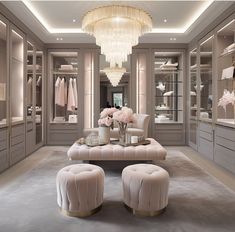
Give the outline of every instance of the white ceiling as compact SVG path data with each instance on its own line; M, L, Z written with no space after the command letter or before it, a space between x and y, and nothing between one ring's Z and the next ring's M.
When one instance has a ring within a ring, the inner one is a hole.
M95 43L95 38L84 33L51 33L48 31L55 32L62 32L66 30L73 32L80 31L82 18L85 13L90 10L100 6L114 4L112 3L132 6L143 9L150 14L153 20L154 32L145 35L140 38L140 43L188 43L217 17L234 3L233 1L147 1L32 1L24 0L25 4L21 1L3 1L2 3L27 26L45 43ZM165 32L174 32L172 33L158 33L162 31ZM176 40L170 40L170 38L176 38ZM61 38L64 40L57 40L57 38ZM72 22L74 18L77 22ZM164 19L168 19L165 24ZM31 6L30 10L27 6Z

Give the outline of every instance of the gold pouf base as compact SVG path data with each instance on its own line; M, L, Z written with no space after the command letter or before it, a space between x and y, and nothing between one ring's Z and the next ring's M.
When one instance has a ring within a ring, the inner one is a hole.
M166 207L162 209L155 211L148 211L136 210L131 208L124 203L125 208L129 211L134 215L146 217L150 217L157 216L163 213L166 209Z
M96 208L92 210L88 211L84 211L78 212L74 211L70 211L60 208L60 212L65 215L67 216L74 217L87 217L92 215L98 212L102 207L102 205L101 205Z

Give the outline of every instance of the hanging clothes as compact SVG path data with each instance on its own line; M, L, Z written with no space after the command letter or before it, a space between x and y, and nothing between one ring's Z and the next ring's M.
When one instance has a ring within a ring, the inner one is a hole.
M76 78L74 78L73 81L73 90L74 94L75 108L78 108L78 100L77 85Z
M62 78L59 86L58 93L58 105L64 107L65 105L65 82L64 78Z
M68 99L67 110L70 111L74 111L75 109L75 100L74 95L73 84L73 80L71 77L69 81L68 95Z
M32 90L33 84L32 86L33 78L31 77L30 76L27 82L27 91L26 89L27 95L27 104L28 106L32 105Z
M40 75L37 80L37 81L36 85L39 86L41 86L42 77Z
M58 94L61 80L60 77L57 77L55 84L55 104L59 104L59 99Z
M64 94L65 104L67 104L68 100L68 84L66 80L66 78L64 78L65 82L64 83Z

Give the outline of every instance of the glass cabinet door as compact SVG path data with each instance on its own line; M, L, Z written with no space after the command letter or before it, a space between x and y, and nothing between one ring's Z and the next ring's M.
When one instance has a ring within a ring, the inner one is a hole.
M7 123L7 41L6 24L4 24L1 20L0 23L0 67L0 127L5 126Z
M195 47L190 53L190 118L194 118L194 120L197 116L197 67L198 69L197 62L197 50Z
M199 66L200 74L200 78L199 82L200 88L199 86L200 96L200 112L199 116L201 120L211 120L212 118L212 106L213 100L212 89L212 79L213 81L212 74L212 57L213 41L214 37L212 36L200 44L200 68Z
M182 54L176 52L170 53L172 52L155 52L154 70L155 76L155 123L183 123L183 82L182 61Z
M23 97L23 65L24 67L23 58L23 37L16 32L15 30L11 30L11 60L10 75L11 101L11 119L13 124L18 122L23 121L23 108L24 110L23 102L24 104Z
M197 114L198 110L197 103L198 96L197 75L198 66L197 61L197 50L196 48L191 51L190 52L189 56L190 74L190 90L189 88L190 94L189 92L190 98L190 111L189 130L189 139L190 145L194 146L196 149L197 143Z
M218 57L217 70L218 74L217 91L217 122L224 124L228 126L235 126L235 96L234 98L235 92L235 73L234 69L235 65L235 21L234 19L226 25L217 32L217 37Z
M34 67L35 59L34 52L34 48L32 44L28 42L27 45L27 71L26 96L27 114L27 123L29 123L33 121L33 91Z
M42 90L43 92L43 72L42 74L43 66L43 52L37 49L36 52L36 60L35 71L36 79L35 77L36 82L35 95L35 114L36 132L36 144L40 143L42 140L43 132L42 134L43 129L42 125L42 109L43 95Z

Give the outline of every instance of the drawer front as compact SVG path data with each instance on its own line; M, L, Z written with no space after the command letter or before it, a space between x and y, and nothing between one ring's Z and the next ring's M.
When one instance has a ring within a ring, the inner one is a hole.
M9 166L7 152L7 150L2 150L4 151L0 151L0 172L1 172L8 168Z
M184 145L185 143L184 133L181 131L168 131L170 132L162 131L156 131L155 137L158 142L163 145Z
M200 131L199 134L200 137L207 140L212 142L213 140L213 135L209 133L202 131Z
M216 137L216 144L220 145L224 147L234 151L235 153L235 142L224 138L222 137Z
M78 138L78 134L76 133L67 133L64 131L57 131L53 133L52 130L49 134L49 143L52 144L59 144L72 145Z
M11 147L11 153L10 164L12 165L23 159L25 157L24 144L25 143L21 143L19 144L18 144L14 146Z
M198 149L199 153L200 153L207 158L211 160L213 160L213 142L200 137L199 140L199 144Z
M200 122L199 125L200 132L201 131L203 131L208 133L212 133L213 129L211 124L207 123Z
M15 125L17 126L13 126L11 131L11 135L12 137L24 134L24 125Z
M181 124L169 124L171 125L163 124L156 124L155 123L156 127L155 126L156 130L183 130L183 125Z
M0 141L7 140L7 129L5 128L1 129L0 130Z
M0 151L7 149L7 140L3 140L5 141L0 141Z
M49 125L50 130L72 130L77 131L77 124L73 124L69 123L63 124L65 123L61 124L52 123L50 124Z
M235 142L235 129L228 128L219 126L217 126L216 129L216 136L222 137L224 138Z
M230 150L221 146L216 144L215 147L214 161L225 168L229 170L235 174L235 151Z
M24 140L24 135L19 135L17 136L16 136L12 138L11 139L11 145L13 145L13 146L17 144L22 143Z

